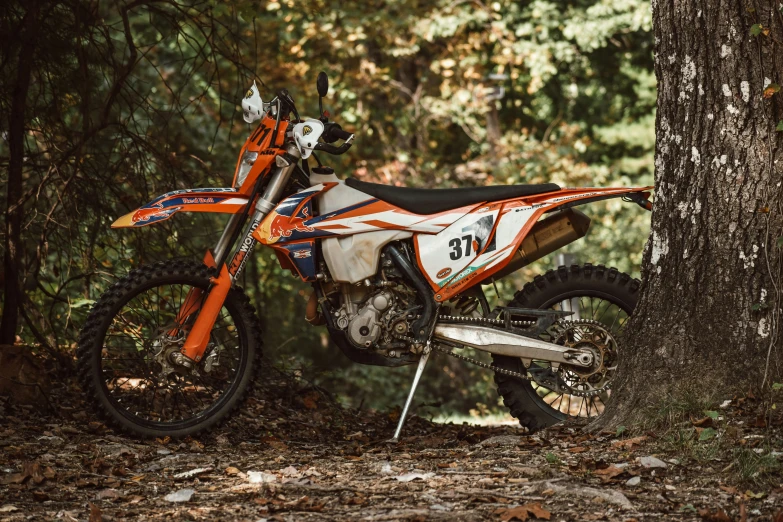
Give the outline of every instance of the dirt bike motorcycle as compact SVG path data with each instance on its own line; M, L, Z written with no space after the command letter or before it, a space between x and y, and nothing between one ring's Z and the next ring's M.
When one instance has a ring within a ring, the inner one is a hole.
M163 195L112 223L114 228L151 226L182 212L216 212L230 215L221 237L200 262L157 263L135 269L99 297L80 335L78 359L80 381L100 413L113 425L139 436L189 436L216 425L239 406L259 366L262 339L259 318L237 281L257 243L273 249L281 266L314 287L305 313L308 323L326 326L334 344L355 363L393 367L418 365L393 441L397 441L423 370L433 350L494 370L498 392L522 426L534 431L573 416L597 416L609 398L621 351L615 336L635 307L640 282L612 268L587 264L558 268L526 284L505 307L491 308L481 288L586 235L591 219L573 207L618 196L650 210L650 188L562 188L554 184L499 186L431 190L375 184L352 179L341 181L317 154L343 155L353 145L355 136L327 118L322 101L328 90L328 77L318 74L319 118L302 120L290 94L282 89L272 101L264 104L254 83L242 103L245 122L260 122L241 148L232 187L179 190ZM471 358L474 350L492 353L492 365Z

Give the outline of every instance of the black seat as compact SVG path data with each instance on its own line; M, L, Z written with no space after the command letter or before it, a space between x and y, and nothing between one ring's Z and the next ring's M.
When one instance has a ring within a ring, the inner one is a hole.
M559 186L551 183L532 185L501 185L480 187L445 189L428 189L399 187L365 182L350 178L346 178L345 185L413 213L423 215L433 214L468 205L534 195L561 190Z

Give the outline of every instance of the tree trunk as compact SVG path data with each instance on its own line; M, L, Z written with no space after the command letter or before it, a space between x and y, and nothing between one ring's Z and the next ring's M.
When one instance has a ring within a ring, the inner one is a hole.
M680 404L705 405L780 379L781 250L776 241L783 235L781 189L783 166L783 133L775 131L777 121L783 118L783 92L763 98L768 83L783 83L783 21L776 2L728 0L704 0L700 2L653 0L658 106L656 126L655 195L651 235L644 254L640 302L620 344L626 347L613 401L594 429L650 421L650 413L660 409L661 401L676 399Z
M25 144L25 122L28 90L30 86L34 46L34 29L37 25L38 11L37 2L32 2L22 22L22 28L16 67L16 80L13 88L8 128L9 163L5 222L4 267L3 311L0 323L0 344L14 345L22 297L19 282L19 272L21 257L21 228L23 209L20 203L22 197Z

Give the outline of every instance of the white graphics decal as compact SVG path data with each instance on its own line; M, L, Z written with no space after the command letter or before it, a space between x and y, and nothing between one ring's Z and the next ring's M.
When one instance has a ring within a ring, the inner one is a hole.
M487 247L498 213L498 209L486 212L476 212L465 215L437 234L433 235L416 235L416 247L422 267L428 278L439 287L443 286L461 270L471 263L481 251Z

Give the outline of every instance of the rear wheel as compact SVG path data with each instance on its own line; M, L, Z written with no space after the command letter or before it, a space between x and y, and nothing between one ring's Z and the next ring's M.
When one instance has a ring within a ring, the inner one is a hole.
M568 418L593 418L602 414L607 403L611 398L611 382L616 376L617 362L622 355L622 349L610 342L594 343L595 339L616 339L636 306L640 281L613 268L587 264L560 267L536 278L516 293L508 307L547 309L575 312L563 322L569 327L554 326L545 337L552 342L589 345L613 348L604 352L601 372L590 376L563 368L554 370L545 361L535 361L526 369L521 359L503 356L493 356L494 366L524 374L534 378L533 382L498 373L494 375L498 392L513 416L519 420L522 426L534 431L556 424ZM568 387L549 384L555 374Z
M239 405L250 384L261 353L261 335L256 312L240 288L232 288L210 334L209 344L202 360L189 369L177 363L178 354L198 312L182 320L177 317L188 296L197 295L203 300L210 285L210 269L198 263L159 263L137 269L113 285L94 306L80 336L78 367L80 380L88 396L105 419L118 428L141 436L178 437L195 434L216 425Z

